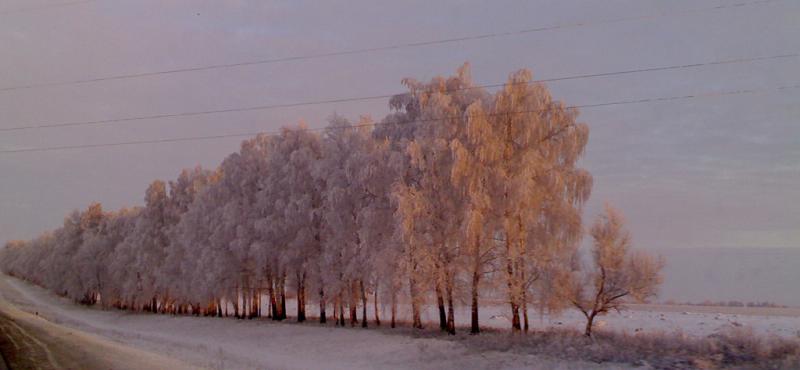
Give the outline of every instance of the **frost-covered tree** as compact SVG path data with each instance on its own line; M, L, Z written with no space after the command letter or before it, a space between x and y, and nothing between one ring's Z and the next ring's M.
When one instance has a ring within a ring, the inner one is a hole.
M475 102L468 109L467 135L460 140L453 140L450 144L456 160L452 170L452 178L467 202L465 216L464 235L463 239L467 272L470 278L471 326L470 333L475 334L480 333L479 316L479 291L482 277L487 273L486 266L494 259L496 219L492 217L493 182L495 178L495 169L493 165L501 154L492 143L496 138L490 128L490 123L482 104Z
M405 102L399 106L406 110L405 116L412 119L405 124L414 126L410 134L401 133L398 137L409 137L405 146L407 162L404 173L397 185L398 211L404 236L406 268L408 272L414 325L420 327L419 312L424 296L418 287L429 282L433 285L439 312L440 329L453 333L455 329L453 317L453 297L460 253L464 244L461 239L467 201L452 174L456 159L450 145L464 135L466 111L471 104L478 104L488 96L483 91L472 86L468 64L459 68L458 75L448 78L435 78L426 84L409 79L404 80L410 91L407 97L395 97L396 102ZM447 313L445 309L445 300L449 303Z
M243 142L239 152L228 157L221 166L222 178L219 185L219 190L224 201L220 216L222 217L217 228L217 237L222 238L217 242L224 245L232 252L237 267L231 289L235 315L242 317L246 316L253 317L257 316L258 307L254 302L258 301L263 273L263 265L259 265L255 257L261 244L255 222L261 214L257 202L258 191L261 187L260 180L269 174L269 158L272 148L272 140L263 134L255 138Z
M376 323L380 323L378 303L379 278L374 268L377 260L394 237L393 220L394 209L391 197L391 188L395 180L393 168L394 157L386 142L374 140L371 135L371 121L366 116L355 126L342 117L333 116L323 135L323 157L319 162L315 174L324 185L321 213L322 217L322 240L317 267L319 271L321 310L324 310L325 292L333 293L334 311L338 313L337 324L344 325L344 304L346 299L352 326L357 322L357 297L361 302L363 327L367 327L368 292L372 292L374 303L374 315Z
M282 216L283 231L287 243L284 247L282 263L293 273L296 289L298 321L305 321L306 317L307 289L310 259L317 256L313 253L318 251L321 240L321 228L322 192L325 182L314 176L315 167L322 157L322 151L319 136L307 130L304 125L294 129L285 129L279 151L288 160L279 171L282 175L282 181L274 185L287 188L288 194Z
M163 286L167 287L166 302L167 309L173 312L186 308L191 302L190 285L192 281L183 277L193 273L196 266L195 261L191 254L192 245L185 244L181 238L179 225L199 194L209 185L217 181L219 177L217 172L205 170L198 166L192 169L184 169L176 180L169 182L169 196L167 212L167 218L168 222L167 231L169 242L166 255L159 276Z
M41 261L44 272L44 284L60 294L76 300L82 300L86 294L85 285L81 279L81 269L88 263L94 263L90 261L82 261L75 259L82 247L86 238L97 232L105 216L100 203L93 203L84 211L74 211L65 219L63 227L55 231L51 250L45 254L45 258Z
M426 82L404 79L408 92L390 98L391 113L376 124L367 116L354 123L335 115L321 134L302 125L282 128L278 135L262 134L244 141L238 151L226 157L216 170L187 169L171 182L154 181L147 190L142 207L107 213L97 204L68 215L62 227L29 241L10 243L0 254L2 269L83 303L165 313L249 317L259 317L263 307L274 320L287 319L286 297L297 297L297 321L305 321L308 302L317 301L322 324L332 311L336 324L357 323L367 327L370 305L376 325L381 323L382 307L391 306L391 327L396 324L401 302L409 302L412 326L421 328L426 302L437 306L440 329L454 334L456 307L466 300L472 311L471 332L479 333L479 300L504 294L510 306L513 330L528 329L528 303L552 311L566 306L564 291L574 291L568 268L581 237L581 211L591 189L591 176L577 165L588 140L588 129L577 121L577 112L552 99L545 85L534 83L528 71L515 72L500 90L492 94L473 84L466 63L453 76L434 78Z
M359 278L358 274L363 267L357 259L362 245L359 234L358 217L366 196L359 191L359 184L355 183L353 171L357 170L355 159L358 151L364 149L364 141L368 139L362 132L354 128L350 122L341 117L333 116L325 132L322 140L324 157L318 164L315 173L316 177L326 184L322 199L321 217L324 222L321 238L320 259L317 265L320 279L320 302L326 301L325 291L334 298L334 310L338 325L344 325L344 313L345 302L349 306L351 325L355 324L356 314L354 285Z
M500 250L512 316L512 329L521 330L519 309L523 312L525 329L528 328L527 308L528 294L533 284L554 268L563 267L568 257L581 238L582 233L580 219L583 203L588 199L592 185L591 176L584 170L577 167L576 163L583 153L588 139L587 125L576 122L577 112L552 99L545 86L539 83L532 83L532 74L525 69L511 75L503 89L497 93L489 119L491 123L474 135L488 135L485 145L494 146L493 151L499 154L491 166L495 170L492 202L502 233L504 246ZM539 288L539 302L546 301L555 295Z
M30 241L18 240L11 240L5 243L0 252L0 267L4 273L12 276L27 277L28 274L35 271L35 268L31 265L30 260L40 248L33 247L32 244L39 240L43 239L44 235Z
M587 319L585 335L591 336L594 318L598 315L603 315L612 310L623 309L625 300L629 298L641 302L655 295L662 280L660 272L664 264L663 260L640 251L630 251L631 241L629 232L624 228L624 221L620 213L607 205L605 213L596 220L590 231L593 242L592 250L593 264L583 275L583 280L577 280L570 293L571 302Z
M181 271L184 282L179 285L185 287L186 300L190 303L208 302L216 310L215 314L223 316L223 299L229 299L237 275L235 259L228 249L228 240L220 235L222 231L222 213L226 199L220 178L224 175L218 170L214 175L215 179L197 195L184 214L175 229L174 236L175 243L180 249L173 250L173 254L184 252L185 258L179 260L175 254L170 260L181 264L177 268Z
M89 304L93 304L100 300L105 308L115 303L115 297L119 296L119 290L112 277L110 267L116 255L116 248L130 233L134 225L134 221L139 209L124 208L118 211L105 214L97 228L96 232L85 236L81 247L75 256L75 265L80 274L80 279L83 284L84 295L83 302Z
M169 242L167 231L169 227L168 213L168 198L166 184L162 181L156 180L148 188L145 195L145 205L137 220L135 228L128 238L128 244L136 246L136 259L131 267L138 275L137 280L139 281L138 294L137 298L145 305L146 309L155 312L158 308L158 299L166 293L159 275L163 262L166 258Z
M320 160L321 152L319 136L307 130L303 124L296 128L284 127L275 139L266 162L268 172L259 179L256 197L256 207L259 217L254 223L262 250L268 290L273 319L281 320L286 318L286 277L292 274L296 284L298 296L298 316L305 320L306 286L308 277L309 255L320 241L320 228L321 186L314 174L315 163Z
M390 257L396 249L395 228L394 218L396 207L392 195L392 189L397 177L397 165L400 161L399 156L391 150L388 141L371 140L369 129L365 124L371 120L362 120L359 132L363 145L349 165L348 174L353 184L357 184L357 190L361 195L361 204L357 217L358 236L362 246L358 258L351 262L353 270L358 270L358 262L367 269L361 268L359 276L361 288L363 327L366 327L367 297L368 292L365 286L372 290L375 325L381 325L379 304L381 285L387 286L390 293L392 289L392 263L386 264L384 259Z

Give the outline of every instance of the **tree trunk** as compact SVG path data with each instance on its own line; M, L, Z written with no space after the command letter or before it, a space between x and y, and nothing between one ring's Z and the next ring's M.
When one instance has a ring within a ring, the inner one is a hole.
M250 319L252 313L251 310L251 303L250 294L245 290L243 290L241 294L242 296L242 318L245 318Z
M452 280L448 279L446 287L447 301L448 308L447 325L447 332L451 335L455 335L454 314L453 286Z
M334 297L333 306L333 318L335 326L339 326L339 318L340 314L341 314L339 310L340 302L340 295L339 297L338 295Z
M276 291L275 280L270 276L268 279L268 289L270 310L269 311L268 316L274 320L278 320L277 297Z
M338 313L339 302L339 298L338 297L334 299L333 306L333 318L335 326L339 326Z
M297 322L303 322L306 320L305 305L305 284L306 274L304 271L302 274L298 274L297 304Z
M514 253L512 251L512 242L507 234L505 243L506 245L506 274L509 302L511 307L512 319L512 332L519 332L521 329L519 312L518 293L518 283L516 279L513 263L515 259Z
M247 312L246 313L248 319L252 319L253 317L253 297L252 293L248 290L249 291L243 291L242 293L244 301L246 305Z
M423 327L421 320L420 300L417 287L416 280L413 276L409 276L409 285L411 301L412 309L412 327L416 329L422 329Z
M481 256L480 257L479 238L474 246L473 257L471 295L471 325L470 334L480 334L479 319L478 292L481 274L480 268L481 266L480 260Z
M253 312L254 318L258 318L260 315L260 291L256 288L253 293L253 299L252 297L253 307Z
M375 287L373 294L374 302L374 313L376 326L380 326L381 324L379 312L378 295L378 286L377 281Z
M439 317L439 322L440 330L445 331L447 330L447 318L443 294L441 286L441 282L437 280L435 286L435 290L437 302Z
M521 330L520 313L519 306L516 302L512 301L511 303L512 319L512 331L515 332L520 332Z
M471 295L471 327L470 334L478 334L480 331L479 323L478 290L478 286L480 278L478 270L473 272Z
M280 287L279 285L280 291L280 314L281 312L280 319L282 320L287 318L286 307L285 283L286 276L287 275L283 274L280 279Z
M395 329L396 325L397 303L397 293L396 289L393 289L391 293L391 320L390 327Z
M246 319L249 314L249 301L247 292L243 289L240 294L240 300L241 304L240 317L242 319Z
M592 333L593 320L595 316L595 312L593 312L587 316L587 322L585 330L585 336L590 337L591 337Z
M340 298L338 299L339 303L339 323L341 327L344 327L345 325L344 302L343 301L344 299L340 294Z
M256 290L253 290L251 297L251 314L253 319L258 318L259 310L259 305L258 294Z
M248 318L253 320L256 316L257 309L256 302L256 296L255 292L251 290L247 293L248 299Z
M348 306L350 315L350 326L353 328L358 321L357 314L357 301L355 296L354 283L351 287L349 297L349 302Z
M523 290L522 295L522 306L523 318L524 324L523 329L526 334L529 330L529 321L527 305L527 297L526 290Z
M324 289L321 285L319 292L320 318L319 316L320 324L324 324L327 322L326 313L326 301L324 291Z
M239 300L238 295L237 293L234 297L233 303L234 305L234 316L237 320L238 319L240 318L239 313Z
M362 278L361 280L359 280L361 300L362 300L362 328L368 328L367 315L368 298L367 296L363 280Z

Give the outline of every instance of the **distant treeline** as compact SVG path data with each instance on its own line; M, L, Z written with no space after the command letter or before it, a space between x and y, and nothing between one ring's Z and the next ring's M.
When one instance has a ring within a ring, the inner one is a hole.
M760 302L744 302L735 300L727 301L713 301L707 300L700 302L678 302L674 300L666 300L663 304L672 305L682 305L701 306L734 307L757 307L780 308L789 308L789 306L766 301Z

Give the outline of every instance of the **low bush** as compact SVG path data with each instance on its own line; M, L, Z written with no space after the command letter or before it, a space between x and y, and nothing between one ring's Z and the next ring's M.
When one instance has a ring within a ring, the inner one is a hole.
M523 334L510 334L504 331L487 332L479 336L460 335L453 338L476 350L487 351L513 351L569 360L580 360L601 363L621 363L658 369L712 369L721 368L744 369L800 369L800 340L786 338L757 336L751 329L733 327L706 337L691 337L680 332L638 333L632 334L602 331L589 338L574 330L559 329Z

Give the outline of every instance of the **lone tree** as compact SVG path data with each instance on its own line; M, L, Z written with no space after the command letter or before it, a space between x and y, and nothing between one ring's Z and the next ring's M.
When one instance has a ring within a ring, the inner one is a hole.
M590 231L593 242L592 252L593 256L593 266L583 274L583 281L577 280L570 291L572 304L583 313L587 320L585 335L591 336L594 317L602 315L613 309L618 311L624 308L623 304L630 298L637 302L642 302L655 295L658 287L662 281L661 270L664 264L663 258L658 258L640 251L630 251L631 241L629 232L625 229L622 214L607 204L605 213L596 220Z

